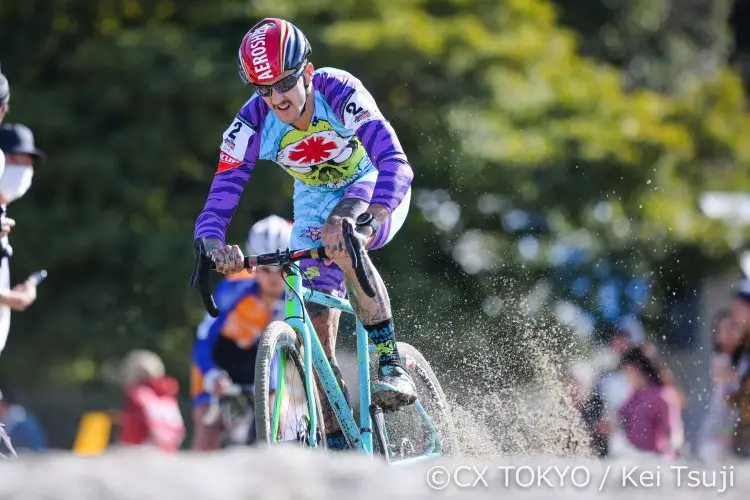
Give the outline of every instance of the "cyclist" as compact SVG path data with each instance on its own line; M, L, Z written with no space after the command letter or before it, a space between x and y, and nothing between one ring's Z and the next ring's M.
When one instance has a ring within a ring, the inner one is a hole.
M294 178L294 226L292 234L292 248L301 248L323 245L328 258L321 264L313 259L300 262L300 267L311 280L315 289L341 297L348 295L358 317L366 328L379 354L378 377L372 388L373 402L386 409L395 409L414 402L417 396L414 383L400 362L389 298L382 279L367 256L363 260L377 294L373 299L364 293L356 279L343 241L342 224L344 218L369 228L363 241L369 250L381 248L391 240L404 223L409 207L413 172L394 130L360 80L345 71L329 67L315 69L309 61L311 46L302 31L286 20L266 17L247 32L239 46L238 69L242 82L253 87L254 93L242 107L223 135L218 165L205 205L196 222L195 238L203 237L220 273L235 273L242 268L242 252L238 246L225 244L225 232L246 183L259 159L274 161ZM335 343L341 311L309 303L311 319L334 371L340 374L335 358ZM323 398L326 427L331 430L329 448L343 447L344 441L336 419L332 419L327 399Z
M197 450L216 450L220 447L222 429L220 420L208 426L203 423L203 418L209 407L211 394L224 395L231 384L248 385L253 383L259 337L270 321L284 319L284 296L285 284L280 268L259 266L253 277L245 271L227 276L215 289L215 299L221 311L220 316L215 319L207 315L199 326L193 350L193 364L191 374L191 392L195 433L193 447ZM288 248L291 234L292 223L274 214L255 223L250 229L245 250L250 254L269 253Z

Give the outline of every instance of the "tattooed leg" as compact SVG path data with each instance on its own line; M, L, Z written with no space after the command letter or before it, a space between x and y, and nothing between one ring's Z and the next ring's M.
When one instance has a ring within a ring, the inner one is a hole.
M369 297L360 286L348 255L344 255L336 259L336 264L343 270L348 298L357 316L362 323L377 351L379 364L378 377L372 388L372 399L375 404L385 409L395 409L414 402L417 398L416 387L413 381L400 362L400 358L396 341L390 301L384 282L368 255L365 251L361 256L363 269L367 278L376 292L374 297ZM345 217L354 219L367 209L367 204L359 200L342 200L332 212L331 217Z
M336 264L343 271L348 297L357 316L367 331L379 354L379 363L397 363L399 359L396 343L390 302L386 287L380 275L371 260L366 251L362 256L362 266L367 277L375 291L375 297L369 297L364 291L358 281L348 255L343 255L336 259ZM366 210L368 205L365 201L353 199L346 199L340 201L332 211L326 224L333 224L337 219L346 218L354 219Z
M335 357L335 347L341 311L318 304L312 303L307 303L306 307L310 315L310 319L321 342L324 352L328 358Z
M369 297L362 288L355 274L347 255L346 262L336 263L341 267L344 273L347 292L347 296L357 316L364 325L373 325L391 318L391 307L389 297L384 282L370 259L368 254L364 253L362 260L365 273L375 292L375 297Z
M348 255L342 257L335 262L344 272L348 295L357 316L364 325L372 325L391 318L390 301L383 281L366 252L363 259L363 266L367 276L376 292L375 297L370 298L361 287L357 280ZM334 219L343 218L355 219L369 207L367 202L356 199L345 199L340 201L332 211L327 222L332 223Z

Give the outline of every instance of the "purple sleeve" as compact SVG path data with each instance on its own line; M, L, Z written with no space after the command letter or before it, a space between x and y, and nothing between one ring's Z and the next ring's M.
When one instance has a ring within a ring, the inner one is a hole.
M248 145L248 150L245 156L245 160L238 166L222 171L221 161L217 172L212 181L207 199L203 209L197 218L195 226L195 237L214 238L224 243L226 230L234 214L245 185L250 178L256 162L260 143L259 135L253 135Z
M255 100L243 108L224 134L218 167L212 182L206 202L195 223L194 238L214 238L224 243L227 228L238 205L240 197L253 171L260 152L261 124L265 114L262 109L262 100Z
M357 78L347 72L330 68L316 75L315 84L344 126L354 131L365 149L370 159L379 171L371 203L384 205L391 213L401 203L411 184L414 174L393 127L382 115L370 93Z
M388 121L382 119L369 122L357 130L357 135L363 144L368 155L379 171L372 198L371 203L384 205L391 213L400 204L407 192L413 179L413 172L404 152L393 129Z

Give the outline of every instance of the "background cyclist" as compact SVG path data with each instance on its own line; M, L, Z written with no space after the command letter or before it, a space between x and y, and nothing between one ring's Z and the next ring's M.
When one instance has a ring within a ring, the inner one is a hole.
M191 393L193 408L194 437L193 448L197 450L214 450L220 448L222 428L220 419L207 427L202 421L209 407L210 394L223 395L232 383L245 385L253 383L259 337L271 321L284 319L284 296L285 286L280 267L259 266L253 276L244 271L227 276L218 284L214 294L217 305L222 312L216 319L207 315L199 326L193 350L193 364L191 372ZM249 232L246 250L251 255L269 253L288 248L291 234L291 222L272 214L253 225ZM272 378L271 387L275 386Z

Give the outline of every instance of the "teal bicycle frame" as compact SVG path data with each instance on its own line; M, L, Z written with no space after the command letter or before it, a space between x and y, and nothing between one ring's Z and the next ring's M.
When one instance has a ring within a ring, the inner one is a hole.
M290 263L307 258L318 259L325 258L323 247L302 250L279 252L272 254L244 257L244 267L249 268L258 265L280 265L285 269L286 293L285 321L302 339L305 386L307 395L310 424L309 437L311 447L320 447L317 441L319 425L313 373L317 373L326 396L350 447L373 457L373 432L375 432L387 462L403 464L442 456L443 444L438 431L419 400L413 403L417 411L424 419L430 431L430 446L422 455L392 462L382 411L371 404L369 353L376 350L369 342L369 336L360 321L356 320L357 350L360 403L359 426L347 403L313 326L304 303L308 302L315 303L356 315L349 301L303 287L301 270ZM211 294L208 274L215 266L207 251L204 238L197 238L194 243L196 259L190 282L191 287L199 287L204 306L212 317L218 317L219 311ZM345 239L357 278L366 293L371 297L375 294L357 257L362 250L357 240L352 235L354 230L345 220L342 224ZM271 417L272 433L275 439L279 424L280 407L285 389L285 357L276 365L279 384Z
M368 354L376 349L368 342L369 336L360 321L356 320L360 421L358 425L346 401L304 305L304 301L320 304L354 315L355 313L349 301L306 288L302 285L303 279L297 267L287 266L285 279L287 283L285 321L301 337L303 345L303 358L305 370L305 385L308 396L308 409L310 417L310 438L312 447L318 447L317 437L318 429L316 406L319 402L315 401L313 387L314 382L312 366L317 372L326 396L350 447L373 456L373 424L371 412L370 367ZM410 463L442 456L442 442L438 432L418 399L414 404L417 410L426 421L431 433L432 446L426 453L420 456L396 461L391 463ZM280 402L282 398L283 385L281 385L272 414L271 429L278 429ZM384 425L381 426L384 438L383 452L387 460L391 461ZM283 361L277 364L278 381L282 382L285 365Z

